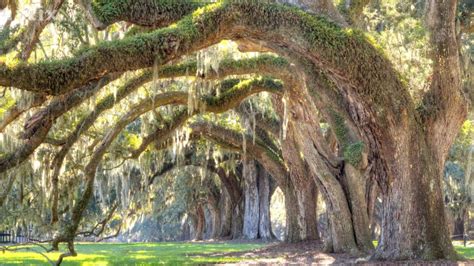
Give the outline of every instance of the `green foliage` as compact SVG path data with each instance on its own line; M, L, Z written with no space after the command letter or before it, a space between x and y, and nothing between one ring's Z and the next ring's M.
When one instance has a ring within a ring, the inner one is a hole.
M336 136L338 141L344 150L349 144L349 141L348 130L345 124L345 121L343 117L342 117L334 111L332 111L331 114L334 121L333 126L333 130Z
M10 92L8 91L4 91L4 96L2 97L0 97L0 117L2 117L7 110L15 104L15 99L11 97Z
M365 13L365 26L371 34L380 45L394 66L400 73L411 95L418 104L421 100L421 97L429 84L429 76L432 72L429 48L430 50L428 32L425 26L422 15L424 9L419 2L391 0L392 1L380 1L375 4L369 5Z
M362 154L364 150L364 143L362 142L357 142L349 145L344 149L344 159L352 165L356 166L361 162L362 158Z
M473 144L474 138L474 121L470 120L466 120L460 130L457 137L455 142L451 148L449 154L449 160L454 161L461 161L467 158L470 149Z
M468 205L468 204L472 202L472 191L469 190L472 185L473 179L471 178L472 174L472 169L469 173L469 168L472 168L472 149L474 149L474 125L473 121L467 120L463 125L457 137L455 142L450 149L448 158L445 165L444 174L444 193L447 200L446 204L450 211L456 216L462 216Z
M78 47L85 46L90 44L89 35L89 30L87 20L82 10L75 4L66 1L60 10L59 14L54 21L55 26L56 25L59 32L63 37L68 39L63 41L65 45L72 51L76 50ZM51 41L50 39L55 37L51 36L48 41L47 44Z

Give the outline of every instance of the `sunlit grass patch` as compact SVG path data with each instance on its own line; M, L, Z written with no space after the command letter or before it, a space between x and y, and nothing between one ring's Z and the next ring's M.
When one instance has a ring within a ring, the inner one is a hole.
M242 258L219 256L209 256L209 254L244 251L260 248L263 244L212 243L197 243L175 242L173 243L103 243L99 244L93 243L80 243L75 246L79 256L66 258L63 265L128 265L187 264L219 263L238 262ZM18 251L16 252L10 252L0 253L0 265L49 265L47 259L33 251ZM56 260L60 254L59 252L47 253L50 260Z

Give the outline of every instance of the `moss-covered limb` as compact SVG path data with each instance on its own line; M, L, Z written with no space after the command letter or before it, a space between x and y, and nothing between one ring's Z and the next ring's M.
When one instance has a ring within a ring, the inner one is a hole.
M420 108L425 125L427 129L426 134L429 140L434 147L441 147L438 157L444 162L451 144L456 136L459 128L467 116L468 104L462 89L461 73L459 52L460 46L458 42L456 31L457 1L452 0L443 2L437 1L429 1L426 18L428 26L430 30L430 38L432 46L433 73L429 91L425 94Z
M100 30L105 29L107 26L119 21L124 21L141 26L152 27L162 27L170 25L183 17L191 13L198 8L205 5L207 1L189 0L81 0L79 1L85 10L89 19L96 28Z
M1 121L0 122L0 133L2 133L7 126L18 118L19 116L32 108L40 106L46 101L46 97L43 95L36 94L38 95L34 95L32 99L29 99L28 103L20 102L17 103L5 112ZM21 102L24 99L20 99Z
M390 63L377 48L372 45L370 40L360 32L354 30L342 29L321 18L315 17L296 9L279 6L271 6L260 4L250 4L245 7L239 5L239 9L246 9L239 14L250 14L254 17L266 17L266 21L261 21L247 17L244 19L240 17L240 21L245 21L245 27L255 30L264 28L267 32L260 32L250 37L265 41L277 51L288 51L299 54L326 71L330 79L349 85L352 94L356 95L362 107L370 109L374 114L387 129L394 124L400 125L404 113L413 113L414 106L407 91ZM391 126L387 119L387 113L391 113L395 122ZM272 45L271 41L279 44ZM286 43L287 47L280 43ZM377 112L372 111L377 108Z
M48 105L37 112L25 123L24 130L22 134L22 138L27 139L34 134L37 128L42 126L46 123L54 123L56 119L70 110L79 105L99 91L102 88L120 76L118 73L113 75L108 75L96 81L91 81L88 85L55 98Z
M265 91L278 94L283 94L283 83L280 81L269 77L263 76L258 77L242 81L237 84L230 89L223 91L220 96L206 96L201 100L205 105L206 110L212 112L219 113L236 107L249 95Z
M230 83L234 84L234 86L222 92L220 96L204 96L198 99L198 106L205 106L204 110L207 112L221 113L234 108L238 106L243 100L251 95L264 91L280 93L283 88L279 87L283 85L277 81L271 81L271 79L267 77L259 77L239 82L235 80L227 81ZM154 141L158 139L165 140L165 142L173 131L184 124L187 120L190 117L201 112L201 110L194 110L191 113L186 107L185 110L179 111L170 121L166 121L164 126L159 128L154 132L144 138L139 148L131 152L130 158L136 158ZM172 96L175 104L187 104L189 94L178 92ZM151 106L157 99L163 96L158 96L153 99L146 100L137 105L140 106Z
M14 67L9 67L0 64L0 86L12 86L21 89L56 95L61 94L81 86L88 81L102 76L107 73L120 72L139 69L152 66L156 63L162 65L177 57L202 47L209 46L215 42L210 36L213 32L206 28L197 27L196 20L204 16L193 17L189 16L178 23L176 27L160 29L150 33L141 34L118 41L107 43L102 43L81 52L76 56L71 58L33 64L20 64Z
M60 97L55 98L50 104L33 115L27 122L25 126L25 130L22 137L27 139L24 143L13 152L0 157L0 174L18 165L26 160L45 139L51 127L57 118L68 111L81 103L100 89L113 79L117 77L113 75L102 78L100 81L94 81L85 86Z
M341 12L347 19L352 25L357 25L360 23L363 13L364 8L369 4L370 4L371 0L344 0L342 1L341 1L338 7Z
M237 60L231 59L224 59L220 62L218 71L212 70L207 73L201 78L210 79L221 79L231 75L245 75L250 74L269 75L290 80L291 71L289 62L284 58L272 55L263 54L263 55L250 58L245 58ZM181 77L184 76L196 76L197 66L196 61L192 60L178 64L170 65L166 65L159 68L156 74L156 76L160 79ZM151 79L153 74L150 69L144 73Z

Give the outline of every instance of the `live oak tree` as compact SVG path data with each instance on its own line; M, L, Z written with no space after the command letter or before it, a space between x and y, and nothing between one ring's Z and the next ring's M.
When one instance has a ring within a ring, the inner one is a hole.
M9 176L9 184L14 182L13 174L44 144L62 146L52 160L51 223L61 223L59 233L53 238L53 249L61 242L69 243L70 255L75 255L73 242L94 192L97 172L109 148L124 129L145 113L155 114L160 125L125 159L137 158L152 142L159 148L190 119L204 113L221 113L239 106L248 96L264 91L274 94L271 101L279 118L280 133L260 122L259 127L267 138L249 145L252 139L244 140L214 125L188 124L189 129L206 132L214 141L218 139L252 157L271 175L289 200L292 196L299 207L289 225L289 239L317 239L317 231L313 226L315 206L301 206L316 195L316 186L328 204L331 239L327 241L332 250L339 252L366 252L373 249L369 233L369 221L373 199L371 191L378 185L382 199L382 234L373 259L429 259L456 258L447 229L441 184L446 156L467 113L467 100L463 93L459 53L460 41L456 25L458 1L426 1L426 24L430 34L432 73L428 88L419 101L413 99L405 81L374 41L360 30L359 14L370 1L344 1L338 10L331 1L218 1L214 3L185 0L149 0L129 1L107 0L77 1L97 31L102 31L119 23L129 28L126 36L84 47L65 57L36 63L27 61L38 42L41 33L64 3L60 1L49 1L45 7L51 16L32 22L1 40L2 52L10 59L0 65L0 85L32 93L31 99L8 110L2 123L2 130L31 108L43 106L26 121L21 143L11 151L3 152L0 158L0 172ZM58 183L61 168L72 147L86 132L91 136L90 156L82 166L76 201L67 205L71 216L59 214L60 189ZM128 81L114 93L104 96L87 115L75 122L74 131L61 139L49 137L60 119L116 81L123 79ZM238 43L242 52L277 53L280 57L265 55L253 59L219 60L220 66L211 66L201 51L229 39ZM119 103L148 81L170 79L186 89L158 92L129 105ZM121 106L127 109L101 135L90 130L105 111ZM158 107L179 105L166 117L155 111ZM193 214L202 230L202 206ZM12 186L8 185L0 200L2 205ZM17 7L9 2L1 5L13 11ZM192 84L180 79L195 75ZM198 61L190 61L190 55L197 54Z

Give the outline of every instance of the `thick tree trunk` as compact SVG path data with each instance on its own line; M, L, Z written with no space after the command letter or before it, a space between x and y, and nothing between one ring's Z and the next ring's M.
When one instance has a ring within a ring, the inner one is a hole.
M225 188L222 192L222 199L219 204L220 211L221 215L221 220L220 233L219 238L230 238L231 236L232 220L232 215L233 205L229 196Z
M409 144L403 146L411 149L404 149L394 155L392 167L390 190L385 192L383 196L382 231L380 242L374 258L381 259L403 259L420 258L424 259L455 258L455 253L450 240L446 219L441 182L442 177L441 166L436 164L431 151L427 149L425 141L419 138L412 138Z
M298 210L298 202L295 189L290 181L288 181L286 187L280 187L285 197L286 224L285 241L292 243L301 241L301 228L298 222L298 218L299 214Z
M194 240L198 241L203 240L204 236L205 221L205 217L203 208L199 203L196 207L195 212L195 218L196 216L195 222L196 224L195 225Z
M223 199L220 204L222 217L221 220L221 237L228 238L237 238L241 236L242 225L233 227L236 222L242 220L236 216L242 215L237 213L239 208L240 203L242 199L243 192L238 180L237 175L232 172L227 173L223 168L218 168L216 171L223 186L223 190L222 195Z
M259 219L259 200L258 183L257 181L258 175L256 163L254 160L244 160L243 174L244 182L244 199L245 205L244 210L243 233L243 237L246 239L258 239Z
M190 220L193 220L188 217L181 225L181 236L180 240L182 241L186 241L191 239L191 235Z
M374 248L370 232L370 222L367 210L368 210L366 198L366 181L358 169L357 169L350 164L345 163L344 170L345 175L342 177L345 190L351 211L352 221L354 229L357 245L361 251L368 252Z
M305 187L299 187L296 191L298 201L299 215L298 219L302 229L301 236L302 240L319 240L319 234L317 228L317 222L318 224L316 209L317 211L317 198L318 192L314 180L309 180L311 181L307 182Z
M387 165L387 179L382 187L383 197L382 236L374 257L382 259L407 259L411 258L434 259L439 259L443 258L454 259L456 255L450 239L446 217L441 183L445 161L448 151L453 142L459 127L465 118L467 111L467 105L461 89L461 77L459 63L459 48L456 37L455 25L457 4L457 0L436 1L427 1L427 24L431 31L431 41L433 45L433 71L431 89L424 95L423 104L424 108L420 118L412 115L411 110L402 112L399 132L386 133L386 139L380 138L381 142L385 141L390 147L390 140L395 139L391 152L385 150L383 158Z
M295 190L297 202L298 213L297 218L300 229L300 240L315 240L319 239L319 234L317 230L317 216L316 212L317 194L317 188L311 173L302 159L296 147L297 147L294 139L295 135L291 127L286 134L286 137L283 143L283 155L288 165L290 172L290 178Z
M258 178L259 200L259 239L269 240L273 238L273 235L271 230L270 207L270 176L260 164L258 170Z
M221 228L221 215L220 210L217 205L212 204L208 204L208 208L210 213L211 223L211 228L210 236L208 236L212 239L218 239L221 234L220 230Z
M285 132L282 132L283 137L282 144L282 154L289 170L289 175L296 198L296 206L297 210L292 210L296 213L297 224L299 229L293 231L299 231L299 237L296 238L296 234L292 236L290 242L294 242L303 240L315 240L319 239L319 234L317 228L317 216L316 212L317 208L317 189L312 174L301 156L301 154L296 141L297 136L295 134L293 126L289 121ZM273 103L282 121L288 120L288 114L289 110L284 110L284 107L279 103L279 99L274 99ZM288 194L290 200L292 199L290 194Z
M290 103L290 109L293 116L291 121L288 126L289 131L294 130L295 137L300 153L304 155L305 162L311 172L315 182L318 186L323 194L328 208L328 217L331 230L333 252L343 252L356 253L358 250L355 237L352 217L347 199L342 186L336 177L340 171L337 160L333 159L328 147L323 146L324 138L320 130L318 117L316 115L315 107L305 100L298 101L299 97L295 96Z
M242 237L243 233L243 218L244 216L243 203L241 200L234 208L232 212L232 218L231 233L232 239L239 239Z

